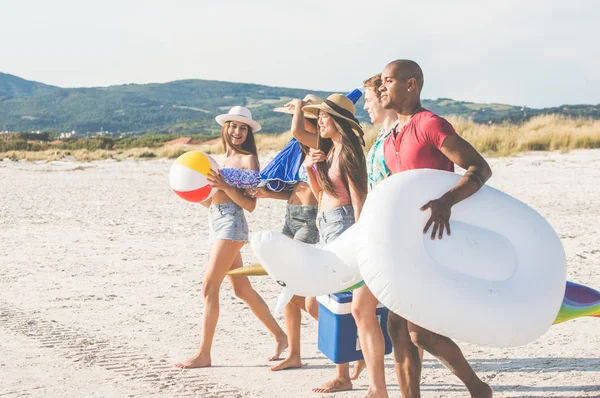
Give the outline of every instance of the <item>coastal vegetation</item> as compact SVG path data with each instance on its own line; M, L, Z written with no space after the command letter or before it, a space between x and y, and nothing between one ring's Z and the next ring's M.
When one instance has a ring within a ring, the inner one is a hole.
M101 136L86 138L72 138L65 140L54 140L52 134L15 133L0 135L0 159L35 161L47 161L69 159L80 161L90 161L104 159L123 159L130 158L145 159L166 158L173 159L190 150L199 150L214 154L223 151L219 135L201 135L189 136L203 142L198 145L164 144L178 136L150 134L132 137L116 138ZM476 123L463 117L453 116L447 117L459 134L472 144L475 148L489 157L498 156L511 156L521 152L536 151L561 151L565 152L576 149L587 149L600 148L600 120L588 118L572 118L560 115L540 115L518 124L506 122L500 124ZM257 146L262 155L273 154L279 150L291 139L290 131L279 134L256 133ZM368 150L377 136L377 128L371 125L364 125L365 135Z

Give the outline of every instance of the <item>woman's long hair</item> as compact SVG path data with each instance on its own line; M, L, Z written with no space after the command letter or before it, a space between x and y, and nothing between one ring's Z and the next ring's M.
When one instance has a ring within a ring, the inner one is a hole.
M348 121L332 114L329 114L335 121L342 138L342 145L338 160L341 179L350 194L349 181L353 186L361 197L365 198L368 192L367 183L367 176L365 156L363 150L364 141L356 135ZM329 166L328 162L317 162L318 180L323 190L331 196L336 197L335 191L332 183L328 176ZM318 146L327 156L333 145L332 139L322 139L319 134Z
M247 125L248 133L245 141L239 146L233 144L229 135L227 132L231 122L229 121L224 123L221 130L222 140L223 146L225 151L227 151L227 147L229 147L238 153L246 154L252 154L258 157L255 139L251 126ZM242 122L236 122L239 123L244 123Z

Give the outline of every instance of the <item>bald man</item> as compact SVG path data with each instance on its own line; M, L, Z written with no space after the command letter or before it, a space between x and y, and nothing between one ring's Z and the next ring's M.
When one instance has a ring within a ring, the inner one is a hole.
M399 122L395 129L384 142L384 155L387 166L393 174L408 170L425 168L454 171L454 163L467 170L465 174L454 187L439 198L433 198L420 209L424 211L430 211L431 215L424 227L423 234L430 234L431 239L442 239L445 231L449 236L451 232L450 218L452 206L477 192L492 175L489 165L473 147L458 135L448 121L421 106L420 96L424 81L422 70L416 62L408 60L396 60L387 65L382 74L381 101L384 108L394 110L397 114ZM459 347L450 339L427 330L410 322L396 314L390 312L388 320L388 329L394 348L395 368L403 398L415 398L420 397L421 360L418 348L423 349L436 357L464 383L473 398L490 398L493 394L490 386L479 379L464 357Z

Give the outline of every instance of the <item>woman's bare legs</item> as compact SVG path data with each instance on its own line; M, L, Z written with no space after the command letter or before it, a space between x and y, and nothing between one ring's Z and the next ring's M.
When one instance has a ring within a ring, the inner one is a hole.
M221 284L227 273L231 268L235 259L244 243L227 240L217 239L212 247L207 271L202 284L202 291L204 303L204 311L202 319L202 337L200 347L195 355L183 362L174 365L180 368L187 368L206 367L211 366L211 348L214 335L219 316L219 292Z
M318 320L319 309L318 304L316 297L306 297L305 302L305 307L307 312L316 320Z
M279 364L270 368L272 371L276 371L288 369L298 368L302 367L301 356L301 323L302 317L301 310L306 310L316 321L318 318L318 303L315 297L308 297L294 296L284 309L284 314L286 323L286 327L288 335L288 341L290 349L288 357Z
M366 369L366 363L364 359L360 360L358 360L354 362L354 366L352 372L351 377L350 377L353 381L358 379L364 369Z
M336 377L332 380L317 388L313 388L312 391L318 393L330 393L342 391L351 390L352 388L352 383L350 379L349 368L349 363L342 364L336 364Z
M285 333L274 318L265 302L262 298L252 287L247 276L227 276L228 279L232 286L235 295L246 303L253 313L269 331L275 339L275 346L274 355L268 358L269 362L280 358L280 354L288 347L288 339ZM230 269L236 269L243 266L242 255L238 253Z
M215 331L219 316L219 292L221 284L228 271L234 267L237 268L242 265L239 252L244 243L234 241L217 239L213 245L210 256L208 267L202 286L202 290L204 302L204 312L202 322L202 337L200 346L196 354L185 361L174 365L180 368L189 368L206 367L211 366L211 349ZM272 333L277 336L278 343L282 339L286 342L280 352L284 350L287 343L287 339L284 333L271 315L264 301L258 296L259 299L263 304L272 321L268 324L263 322ZM246 277L236 277L245 279L248 286L253 291ZM246 288L241 288L242 294L246 294ZM254 305L257 299L251 298L250 300ZM251 306L252 311L256 313ZM262 316L262 311L259 311Z
M290 302L285 306L284 311L285 320L288 337L289 351L288 357L278 364L270 368L272 371L276 371L293 368L299 368L302 366L300 353L301 351L300 347L301 325L301 317L302 317L300 308L292 302Z
M288 337L288 341L290 349L288 357L279 364L270 368L273 371L277 371L287 369L302 367L301 356L301 323L302 317L301 310L305 310L316 320L318 316L318 306L315 314L315 307L311 305L311 298L306 298L298 296L294 296L290 302L285 307L284 312Z

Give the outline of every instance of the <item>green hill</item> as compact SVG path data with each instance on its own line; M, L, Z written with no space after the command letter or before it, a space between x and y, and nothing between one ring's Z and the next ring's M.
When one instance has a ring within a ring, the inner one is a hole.
M31 81L28 81L13 75L5 74L0 72L0 102L14 97L29 97L46 93L56 92L62 90L61 88Z
M289 129L290 116L271 111L274 107L283 105L292 98L301 98L310 92L324 97L331 93L308 90L206 80L183 80L160 84L131 84L105 87L83 88L62 88L25 80L13 75L0 73L0 131L38 131L63 132L75 130L79 133L94 133L102 131L112 134L152 133L191 134L208 134L218 132L218 126L214 120L216 114L225 113L233 105L247 106L253 113L254 118L260 121L265 133L278 133ZM558 108L532 109L500 104L478 104L447 99L423 100L423 106L442 115L456 114L481 123L509 121L518 122L539 114L551 113L600 118L600 105L566 105ZM362 109L362 99L357 105L357 118L368 123L368 117Z

